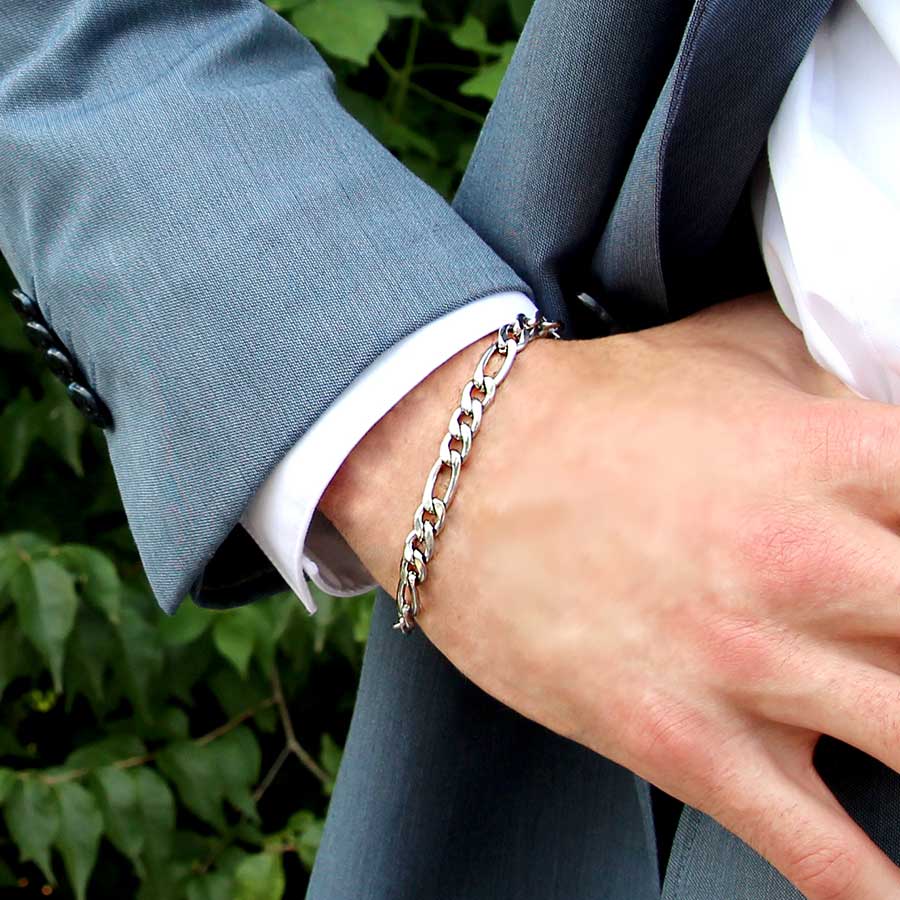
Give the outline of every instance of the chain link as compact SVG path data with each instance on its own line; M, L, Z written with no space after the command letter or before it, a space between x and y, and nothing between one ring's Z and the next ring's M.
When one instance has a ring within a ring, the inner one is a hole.
M396 598L399 619L393 627L406 635L414 630L421 605L418 587L426 581L428 564L434 555L436 538L445 525L447 511L455 493L462 465L471 451L474 438L480 428L484 412L493 401L498 387L506 378L519 351L536 338L547 337L559 339L562 325L539 315L531 318L519 313L516 320L501 327L494 342L480 358L472 378L462 390L460 404L451 415L447 433L441 442L439 454L426 480L422 502L415 514L412 529L406 537L401 561ZM441 496L436 494L437 482L444 469L449 470L449 478ZM487 371L496 356L503 359L498 369L492 372Z

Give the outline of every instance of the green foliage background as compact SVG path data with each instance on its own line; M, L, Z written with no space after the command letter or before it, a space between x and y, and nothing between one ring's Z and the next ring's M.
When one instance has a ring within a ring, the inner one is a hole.
M320 612L310 618L291 594L225 612L211 612L186 602L175 617L163 616L149 592L124 517L101 433L87 427L26 341L10 308L0 305L0 893L18 897L136 897L144 900L271 900L305 891L352 709L373 597L341 601L319 595ZM270 5L313 40L334 69L342 103L410 168L448 197L455 190L528 10L531 0L270 0ZM2 270L3 288L14 286L9 271Z

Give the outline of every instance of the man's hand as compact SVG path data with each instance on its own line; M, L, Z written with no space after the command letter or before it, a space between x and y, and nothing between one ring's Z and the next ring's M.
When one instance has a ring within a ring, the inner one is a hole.
M821 733L833 735L900 771L900 541L893 530L900 517L900 409L859 399L810 360L800 335L767 296L724 303L672 325L593 341L537 342L521 355L488 412L462 477L424 587L419 623L433 643L466 675L501 702L629 768L721 822L765 856L811 900L880 900L900 896L900 872L844 812L812 767L812 750ZM478 357L479 344L453 358L393 409L353 452L323 498L324 510L388 591L394 593L402 545L451 410Z

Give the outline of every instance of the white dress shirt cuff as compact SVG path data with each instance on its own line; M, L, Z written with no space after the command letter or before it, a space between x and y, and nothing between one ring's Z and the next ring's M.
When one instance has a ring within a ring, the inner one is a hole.
M316 508L328 484L357 443L400 399L455 353L523 313L532 316L537 309L526 295L516 292L503 292L482 298L443 316L411 334L377 358L315 422L273 470L246 509L240 521L311 614L317 610L306 576L325 593L336 596L352 596L374 588L373 578L330 522Z

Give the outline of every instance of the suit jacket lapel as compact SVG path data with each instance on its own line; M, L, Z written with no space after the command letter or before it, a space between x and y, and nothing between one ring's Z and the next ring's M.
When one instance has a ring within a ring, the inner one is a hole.
M720 299L754 289L753 278L761 271L755 237L741 199L783 95L832 0L753 0L697 0L689 20L679 50L643 134L593 260L593 270L609 303L637 303L656 319L673 318Z
M642 132L675 55L692 4L685 0L598 0L537 0L453 204L457 210L530 284L547 314L570 322L573 312L563 299L588 288L591 258Z
M663 321L758 286L761 269L750 220L741 206L746 186L784 92L832 0L698 0L694 3L665 0L589 0L576 4L558 0L537 0L500 92L483 130L453 206L532 287L543 310L567 323L571 334L590 334L592 317L574 301L578 291L587 290L629 328Z

